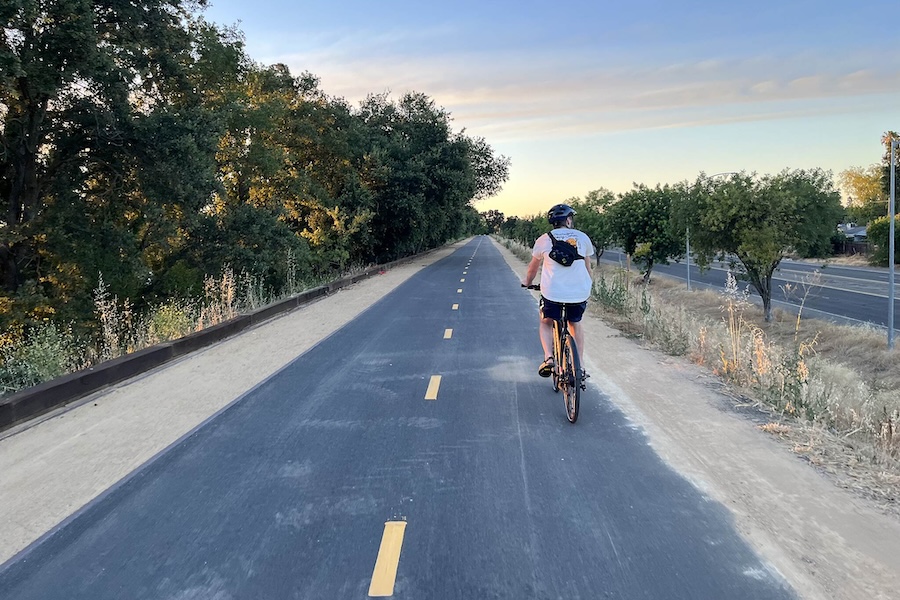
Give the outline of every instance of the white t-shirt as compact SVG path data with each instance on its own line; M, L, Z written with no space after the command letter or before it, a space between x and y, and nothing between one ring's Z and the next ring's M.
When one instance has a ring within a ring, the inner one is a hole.
M562 303L578 303L587 300L591 294L592 280L585 266L582 261L577 261L567 268L547 257L552 248L552 242L547 235L553 235L556 239L576 245L579 256L588 257L595 255L594 246L587 235L579 230L568 228L558 228L553 230L548 234L540 236L535 242L532 252L532 257L543 258L542 270L540 283L542 296L552 301Z

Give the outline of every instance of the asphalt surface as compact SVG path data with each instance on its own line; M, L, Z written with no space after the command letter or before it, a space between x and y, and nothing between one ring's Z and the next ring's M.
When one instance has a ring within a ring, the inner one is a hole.
M562 399L535 372L541 353L537 335L536 305L487 238L476 238L456 252L420 272L356 319L238 400L0 568L0 595L4 600L209 599L366 598L377 580L383 595L399 598L672 599L779 599L795 597L783 581L736 533L729 513L660 461L639 429L627 421L601 389L589 384L577 425L567 423ZM386 523L405 524L402 538L390 537Z
M842 323L858 324L863 323L887 328L888 315L888 273L886 269L875 269L829 265L827 266L784 260L773 275L773 306L794 311L802 304L805 314ZM708 270L701 273L696 264L691 263L691 279L692 285L723 290L729 268L727 263L717 262ZM687 265L683 262L666 265L654 265L653 272L680 279L687 279ZM608 263L625 264L625 254L616 250L606 250L600 260ZM896 277L895 288L895 331L900 330L900 288L900 277ZM747 287L747 281L739 281L739 288ZM758 294L750 287L752 297L759 299Z

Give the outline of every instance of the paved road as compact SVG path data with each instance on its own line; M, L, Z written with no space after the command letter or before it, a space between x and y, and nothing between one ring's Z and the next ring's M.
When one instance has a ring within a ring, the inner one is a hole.
M630 424L597 387L589 387L577 425L566 422L562 401L535 372L539 357L534 298L522 289L488 238L478 238L415 276L362 315L247 394L0 569L0 596L6 600L276 599L361 598L379 594L398 598L673 599L781 599L795 597L735 531L728 512L670 469L653 452L642 432Z
M856 323L867 323L883 327L887 327L888 303L888 272L884 270L830 265L824 268L820 265L784 260L776 271L773 278L773 305L793 310L803 301L805 313L839 322ZM709 271L702 273L693 262L691 268L692 284L723 290L729 264L716 262ZM655 265L653 271L681 279L687 279L687 266L683 262L666 265ZM600 261L625 265L625 253L614 250L606 250ZM900 326L900 290L895 290L895 330ZM784 289L788 284L794 289L787 294ZM758 299L758 294L750 287L752 295ZM743 289L747 282L739 282Z

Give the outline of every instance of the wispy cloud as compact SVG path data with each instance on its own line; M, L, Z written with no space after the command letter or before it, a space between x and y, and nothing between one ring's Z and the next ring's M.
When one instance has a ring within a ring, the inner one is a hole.
M804 52L783 56L760 54L741 57L702 57L692 61L667 61L661 56L614 61L609 57L592 56L590 52L562 54L517 52L467 53L424 55L391 52L391 38L402 34L387 34L384 45L360 47L354 40L339 41L319 51L277 57L297 72L308 69L322 78L324 91L355 101L370 93L419 91L427 94L451 112L458 123L478 133L503 140L651 128L705 125L857 110L874 96L900 92L900 60L879 54L877 58L863 53L836 58Z
M819 166L836 170L881 159L880 133L897 126L896 98L900 97L900 55L888 48L896 36L895 22L882 16L895 14L896 0L868 0L860 5L840 0L765 0L712 4L703 0L604 2L561 0L553 4L507 0L437 3L391 0L375 5L365 0L289 2L285 0L215 0L211 11L218 21L242 20L251 56L262 63L284 62L296 75L308 70L321 78L323 92L357 102L370 93L422 91L452 113L455 127L486 137L491 145L514 160L507 188L492 206L516 215L535 211L551 198L561 199L602 185L622 191L634 181L673 181L694 177L699 170L777 170L786 166ZM649 139L675 149L662 161L647 161Z

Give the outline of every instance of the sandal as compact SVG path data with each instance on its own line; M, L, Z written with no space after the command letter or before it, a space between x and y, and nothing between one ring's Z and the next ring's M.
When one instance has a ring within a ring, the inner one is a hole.
M540 366L538 372L541 377L550 377L553 371L554 366L554 361L552 356L546 359Z

